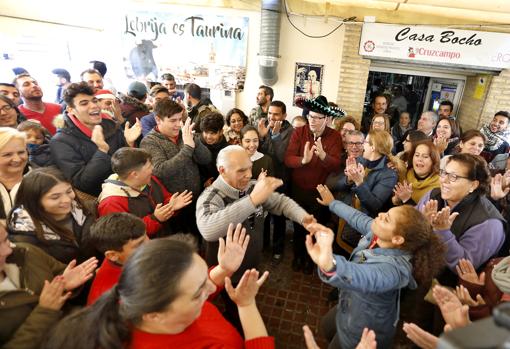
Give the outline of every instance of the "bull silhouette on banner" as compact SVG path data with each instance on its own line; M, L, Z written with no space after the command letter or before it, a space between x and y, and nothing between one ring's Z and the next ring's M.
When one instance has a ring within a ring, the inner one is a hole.
M158 77L158 69L153 56L153 49L158 47L150 40L142 40L140 44L136 44L138 45L130 51L129 59L131 64L132 69L137 79L142 79L147 77L151 72L154 76L155 81Z

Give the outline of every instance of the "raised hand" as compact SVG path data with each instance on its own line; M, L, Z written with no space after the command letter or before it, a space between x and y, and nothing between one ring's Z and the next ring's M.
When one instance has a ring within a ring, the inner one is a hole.
M320 184L317 187L317 191L318 191L321 198L317 198L317 200L320 204L325 206L329 206L335 199L333 195L327 186Z
M272 135L276 135L280 133L281 128L282 124L282 121L275 121L273 126L271 130L272 134Z
M305 143L304 151L302 161L301 160L302 165L306 165L307 164L312 160L316 147L314 144L312 147L309 141Z
M472 299L472 298L467 288L466 288L462 285L456 287L454 292L455 294L462 304L467 305L471 307L481 306L486 304L485 301L481 295L479 294L476 295L476 300Z
M437 213L432 215L432 225L435 231L442 230L449 230L451 227L455 218L460 214L457 212L453 212L455 213L450 214L450 208L445 206L442 210Z
M135 123L134 125L130 127L130 125L129 121L126 121L124 131L124 137L128 145L132 147L134 146L137 139L138 139L142 132L142 127L139 119L137 118Z
M436 349L439 341L439 338L426 331L422 329L418 326L412 323L404 323L403 329L409 339L415 344L419 347L423 349Z
M169 202L172 206L173 210L176 211L192 203L193 192L185 190L184 192L180 193L174 193L171 198Z
M485 283L485 272L480 273L480 275L477 274L475 269L472 263L467 259L460 259L458 265L456 266L456 270L458 275L461 279L470 283L483 286Z
M165 205L161 204L162 203L157 204L153 214L156 219L160 222L164 222L168 220L168 219L172 217L175 211L172 203L170 202Z
M97 146L99 151L106 153L108 153L109 149L109 145L106 142L104 136L102 127L99 125L95 125L92 131L91 137L91 141Z
M440 286L435 286L433 289L433 296L441 311L443 317L448 327L452 329L463 327L470 323L469 316L469 307L466 305L462 305L462 304L455 294L450 291L444 287Z
M444 137L438 137L434 139L434 144L435 144L438 151L441 154L445 151L448 145L448 139Z
M190 146L191 148L195 148L195 144L193 132L194 124L191 123L191 118L187 118L184 124L181 129L183 141L184 144Z
M318 223L314 223L304 227L312 234L307 234L305 242L306 248L311 258L322 270L327 271L331 270L334 266L333 259L332 245L334 240L334 234L332 230ZM312 235L315 237L316 243L313 242Z
M363 183L365 175L365 170L362 164L357 164L356 167L352 166L353 167L346 168L348 180L354 182L356 186L360 186Z
M267 118L261 118L258 122L257 126L260 137L263 138L268 134L269 130L269 129L266 125Z
M63 276L56 276L50 283L45 279L43 288L39 297L39 305L43 308L49 309L57 311L61 309L67 299L69 299L72 293L65 291L65 282Z
M264 170L264 168L261 168L261 170L257 179L260 180L261 180L266 177L267 177L267 170Z
M255 206L260 205L265 202L274 191L283 184L283 180L273 177L267 176L259 180L258 180L249 196Z
M321 137L319 137L315 142L315 153L319 158L320 160L324 160L327 154L326 153L323 148L321 140Z
M219 240L219 246L217 258L218 259L219 267L225 272L226 276L229 276L236 272L243 260L250 238L250 236L246 234L246 229L242 227L241 223L237 224L234 231L234 224L230 223L228 227L225 239L221 238Z
M411 197L413 191L412 188L412 184L404 180L405 181L403 183L399 183L398 182L393 191L396 197L403 203L407 202Z
M491 179L491 184L490 188L491 190L490 194L492 199L494 200L498 200L504 198L510 191L510 187L505 187L507 188L503 189L504 185L504 179L502 175L501 174L497 174L492 178Z
M438 207L438 203L437 200L430 200L425 203L425 204L421 209L421 211L427 219L432 226L433 217L437 214Z
M64 271L62 275L64 280L65 288L67 290L72 290L80 286L90 279L93 275L94 270L97 268L98 262L94 256L77 266L76 265L76 260L72 260L68 265Z
M231 300L235 302L238 307L246 307L252 305L255 301L255 297L259 289L263 284L267 278L270 272L266 271L259 279L259 273L255 268L250 270L246 270L238 284L235 290L229 277L225 277L225 288Z

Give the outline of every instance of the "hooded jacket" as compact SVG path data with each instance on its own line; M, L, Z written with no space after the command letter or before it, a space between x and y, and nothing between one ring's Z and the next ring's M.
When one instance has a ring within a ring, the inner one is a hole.
M133 97L124 94L120 96L121 101L120 105L121 113L125 120L129 121L130 125L133 125L136 121L137 117L139 119L146 115L150 113L148 106L143 103L137 99Z
M335 199L329 206L331 211L345 220L350 225L364 236L361 240L348 261L343 256L335 255L336 268L334 276L328 276L319 269L319 277L325 282L339 289L339 300L337 308L336 325L339 340L342 348L348 349L356 347L365 327L375 331L377 339L378 348L391 348L394 335L399 317L400 289L405 287L416 288L417 284L412 274L411 254L401 249L379 248L368 249L374 236L371 230L371 224L373 219L353 208Z
M168 192L161 182L153 175L151 179L151 183L140 190L134 189L119 180L117 174L112 174L105 182L102 187L102 191L98 198L98 212L99 216L104 216L116 212L128 212L142 219L145 223L148 236L152 237L159 232L167 231L169 227L163 222L159 222L154 215L154 211L158 203L167 204L170 200L172 195Z

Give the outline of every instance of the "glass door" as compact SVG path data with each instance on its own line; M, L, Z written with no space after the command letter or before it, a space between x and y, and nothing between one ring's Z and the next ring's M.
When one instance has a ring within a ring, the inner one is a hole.
M443 101L448 100L452 102L454 106L453 113L452 115L456 116L464 88L465 82L466 81L458 79L436 78L431 78L429 83L423 111L432 110L438 113L439 104Z

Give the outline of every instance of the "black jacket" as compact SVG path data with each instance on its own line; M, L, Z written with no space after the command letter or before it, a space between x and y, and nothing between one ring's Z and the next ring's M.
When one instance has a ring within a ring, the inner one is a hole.
M53 163L62 171L66 178L70 179L74 188L94 196L97 196L101 191L102 182L112 173L110 157L118 149L127 145L122 132L114 121L107 119L103 119L101 123L103 130L105 140L109 146L109 151L106 153L99 151L95 143L87 136L76 127L66 114L64 117L65 127L57 132L57 134L51 139L50 145Z

